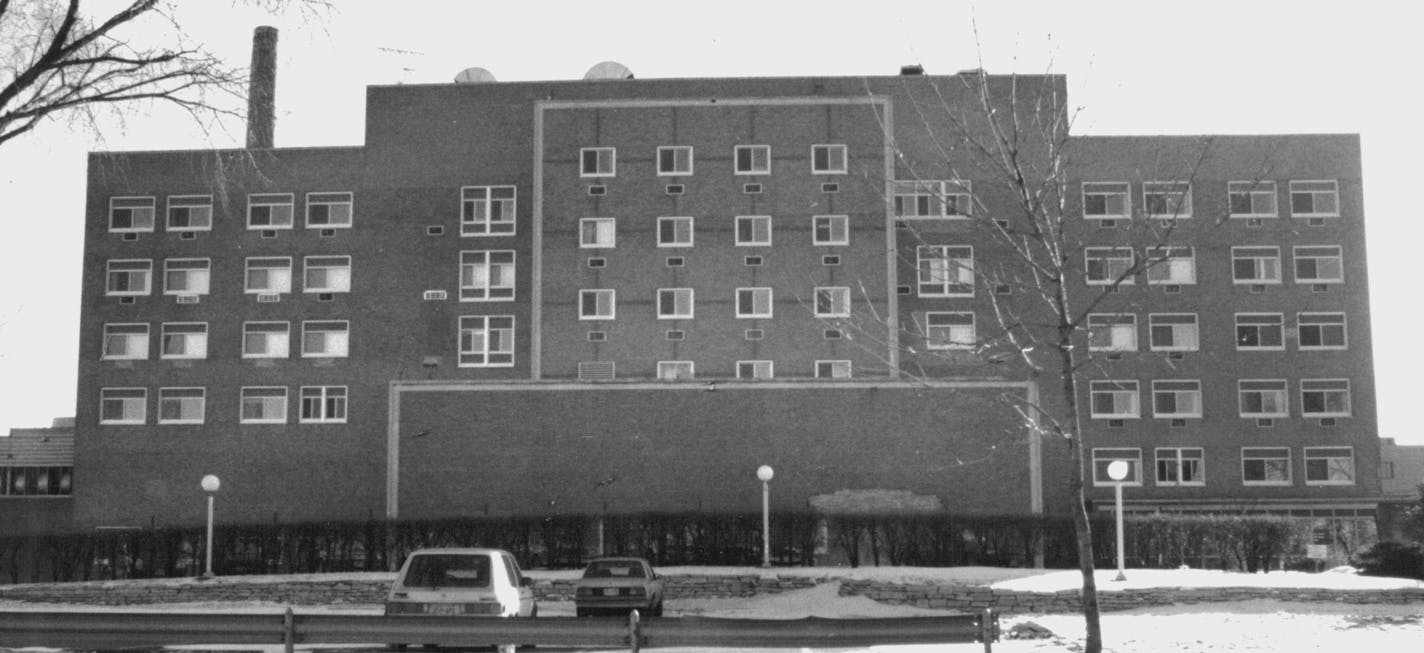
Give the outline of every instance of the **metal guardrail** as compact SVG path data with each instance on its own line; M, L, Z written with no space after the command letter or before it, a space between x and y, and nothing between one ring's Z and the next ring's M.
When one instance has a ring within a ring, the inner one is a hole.
M285 613L245 614L141 612L0 612L0 647L116 648L208 644L277 644L291 652L296 644L408 643L452 645L485 645L501 642L556 646L627 647L636 652L641 648L686 646L795 648L924 643L982 643L987 653L999 635L998 615L988 610L980 614L882 619L832 619L766 620L699 617L642 618L634 611L628 619L555 617L498 619L425 616L297 615L289 608Z

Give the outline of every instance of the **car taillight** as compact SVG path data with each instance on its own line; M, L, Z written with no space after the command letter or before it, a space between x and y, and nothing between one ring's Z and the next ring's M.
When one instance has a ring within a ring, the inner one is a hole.
M641 587L633 587L627 589L627 594L631 596L645 596L645 589Z

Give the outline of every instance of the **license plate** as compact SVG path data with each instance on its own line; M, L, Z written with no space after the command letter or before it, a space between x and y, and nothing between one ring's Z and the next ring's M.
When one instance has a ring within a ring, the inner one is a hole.
M426 614L437 615L456 615L463 614L462 606L458 604L426 604L425 609Z
M603 596L619 596L620 592L619 588L603 588Z

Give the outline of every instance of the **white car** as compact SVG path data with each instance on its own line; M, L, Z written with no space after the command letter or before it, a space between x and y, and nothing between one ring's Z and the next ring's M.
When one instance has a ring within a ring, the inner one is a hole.
M503 550L478 548L437 548L418 550L408 556L392 586L385 604L385 615L433 615L487 617L536 617L538 610L529 578L525 577L513 555Z

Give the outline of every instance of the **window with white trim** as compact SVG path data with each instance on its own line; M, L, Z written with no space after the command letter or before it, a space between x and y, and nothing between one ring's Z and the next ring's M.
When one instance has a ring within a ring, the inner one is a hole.
M248 294L285 294L291 292L292 284L292 259L288 257L247 257L245 263L245 279L244 292Z
M183 388L159 388L158 393L158 424L200 424L204 422L205 412L205 388L197 387L185 387Z
M343 358L349 356L349 321L303 321L302 326L302 358Z
M736 288L736 318L745 318L768 319L773 318L773 290L769 287Z
M1298 181L1292 180L1289 184L1292 217L1339 217L1338 184L1337 180Z
M299 391L301 404L299 423L345 423L347 419L348 403L348 388L344 386L302 386Z
M774 365L773 361L767 360L742 360L736 362L736 378L746 380L769 380L774 378Z
M930 350L954 350L973 349L977 344L975 314L971 312L926 312L925 317L925 332L926 348Z
M818 360L814 362L815 370L815 378L830 379L845 379L852 378L852 372L851 361L847 360Z
M149 356L149 334L150 328L148 323L105 323L103 329L103 339L101 355L101 360L146 360Z
M270 322L243 322L243 341L242 358L288 358L290 353L290 326L288 321L272 321Z
M771 149L769 145L740 145L734 147L734 173L740 175L766 175L771 173Z
M270 193L268 194L248 194L247 229L254 230L292 229L294 220L294 193Z
M1144 208L1147 216L1151 218L1192 218L1192 199L1190 182L1144 182L1143 187Z
M1238 350L1279 351L1284 349L1284 324L1283 315L1279 313L1235 313L1236 345Z
M819 215L813 217L813 245L849 245L848 215Z
M1342 350L1347 349L1346 313L1312 313L1302 312L1297 315L1298 329L1298 348L1303 351L1310 350Z
M975 280L973 246L922 245L917 247L917 271L918 293L920 297L962 297L973 296Z
M1132 285L1135 281L1134 276L1127 273L1133 267L1135 260L1134 251L1130 248L1104 247L1089 247L1084 249L1085 263L1085 280L1088 285Z
M815 287L814 313L816 317L850 317L850 287Z
M1097 419L1134 419L1140 417L1139 383L1135 380L1100 380L1089 382L1091 417Z
M1287 382L1282 379L1240 379L1238 383L1239 413L1241 418L1281 418L1288 417Z
M844 174L847 170L847 149L845 144L819 144L812 146L811 156L812 160L812 174Z
M207 355L208 328L206 322L177 322L161 324L161 344L160 359L205 359Z
M109 201L109 232L114 233L124 233L153 232L155 223L155 198L151 196L142 197L111 197Z
M692 319L694 315L694 290L690 288L662 288L657 290L657 303L658 319Z
M240 388L240 424L283 424L287 422L287 412L288 390L285 386L268 387L260 386L244 387Z
M616 148L608 147L580 148L580 177L613 177L616 173Z
M1237 284L1277 284L1281 282L1281 261L1278 247L1232 247L1233 282Z
M106 261L106 296L134 296L147 295L151 294L152 268L152 261L148 259L122 259Z
M1146 271L1148 285L1188 285L1196 283L1196 271L1194 249L1188 246L1159 247L1149 248L1144 252L1151 264Z
M581 218L579 224L579 246L586 249L601 248L612 248L616 246L616 218Z
M1156 464L1156 486L1205 486L1204 463L1204 450L1200 448L1155 448L1154 453Z
M1093 481L1094 486L1106 486L1111 487L1119 482L1112 479L1108 472L1108 468L1112 463L1120 460L1128 463L1128 473L1121 482L1125 485L1132 486L1140 486L1142 482L1141 450L1137 448L1096 448L1092 449Z
M1309 485L1353 485L1355 481L1355 465L1352 447L1304 447L1305 483Z
M314 192L306 194L306 227L323 229L336 228L348 228L352 226L353 208L353 192Z
M1155 418L1173 419L1202 418L1202 396L1200 380L1152 380L1153 409Z
M209 293L210 279L210 259L164 259L164 295L205 295Z
M507 236L516 234L516 187L512 185L499 185L495 186L469 186L461 188L461 236Z
M659 217L657 221L658 231L657 247L692 247L694 239L694 222L692 217Z
M166 230L172 232L207 231L212 228L212 214L213 200L212 195L177 195L167 197Z
M1087 318L1089 351L1104 351L1113 352L1136 351L1138 347L1138 332L1135 314L1089 314Z
M1130 185L1126 182L1082 182L1082 191L1083 213L1085 219L1114 219L1127 218L1131 216Z
M1343 282L1343 271L1342 248L1338 246L1295 246L1293 250L1296 283L1326 284Z
M1149 314L1150 350L1155 351L1198 351L1200 337L1197 313L1185 314Z
M616 318L616 289L586 289L580 291L580 307L579 320L611 320Z
M1291 485L1291 465L1289 448L1243 447L1241 451L1242 469L1242 480L1244 485Z
M464 367L512 367L514 363L514 316L505 315L501 316L461 316L459 320L460 333L459 338L459 366Z
M309 256L304 258L304 293L324 293L351 292L351 256Z
M1278 218L1277 199L1277 187L1275 181L1233 181L1228 183L1229 217L1234 218Z
M460 256L460 301L512 301L516 292L515 265L516 254L514 250L481 250L479 251L461 251Z
M1351 415L1350 383L1348 379L1302 379L1300 383L1301 403L1301 412L1303 417L1312 418L1346 417Z
M735 245L740 246L770 246L772 242L772 221L771 216L759 215L761 216L736 216L735 221Z
M100 407L99 424L144 424L146 420L146 404L147 390L143 388L102 388L100 392Z
M693 146L659 146L657 150L659 176L685 176L693 174Z
M895 217L903 219L928 218L966 218L972 214L973 199L970 182L966 180L910 180L893 182L892 187L893 208Z
M665 381L669 381L690 380L694 378L694 363L691 361L659 361L657 364L657 379Z

